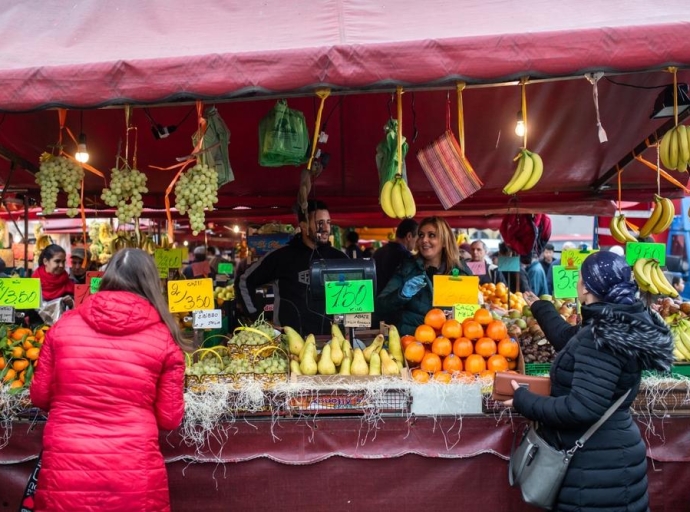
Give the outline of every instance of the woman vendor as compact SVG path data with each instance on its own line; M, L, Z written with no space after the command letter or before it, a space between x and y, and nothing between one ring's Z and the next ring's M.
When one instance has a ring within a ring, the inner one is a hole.
M67 305L71 306L73 302L72 298L74 294L74 283L70 278L65 268L66 256L65 250L60 246L56 244L51 244L42 251L39 257L39 266L33 272L32 277L40 279L41 285L42 297L44 301L49 301L60 298L64 298Z

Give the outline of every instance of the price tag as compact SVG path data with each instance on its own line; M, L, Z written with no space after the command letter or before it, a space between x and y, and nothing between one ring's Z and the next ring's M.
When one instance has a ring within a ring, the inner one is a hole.
M182 267L182 254L181 249L156 249L154 255L156 266L159 270L178 269Z
M234 273L234 265L231 263L219 263L218 268L218 273L221 274L226 274L230 275Z
M0 281L0 306L11 306L17 309L36 309L40 308L41 296L40 280L36 278L2 278Z
M479 304L454 304L454 319L461 322L468 318L472 318L477 310L481 307Z
M579 276L579 268L572 269L568 269L561 265L552 266L553 271L554 297L559 298L575 298L578 296L577 289L577 284Z
M356 327L371 328L371 313L357 313L355 314L346 314L344 317L344 326L349 327L358 328Z
M498 256L498 270L508 272L520 272L520 266L519 257L508 257Z
M168 283L168 299L169 311L173 313L201 310L208 310L214 308L213 290L213 284L211 279L207 278L197 279L170 281Z
M477 276L481 276L486 274L486 268L487 266L485 262L481 261L477 262L470 261L466 262L473 275Z
M95 278L91 278L89 286L90 293L93 294L97 293L100 287L101 281L102 281L102 277L93 277Z
M0 323L6 323L10 324L14 323L15 319L15 311L13 307L7 306L2 306L0 309Z
M214 309L210 310L203 310L193 311L193 329L218 329L222 328L222 318L220 309Z
M598 249L584 251L576 249L567 249L562 252L561 257L561 265L568 268L580 268L585 258L591 254L598 252Z
M90 294L90 285L86 284L75 284L74 305L75 309L81 305L86 299Z
M365 280L337 281L326 281L325 286L326 314L366 313L374 311L374 304L373 283L371 279Z
M632 266L638 259L654 259L658 260L660 266L664 266L666 262L666 245L662 243L628 242L626 246L625 254L627 263Z
M188 247L184 246L181 247L176 250L179 250L181 255L181 261L185 263L189 261L189 252Z
M479 278L475 276L459 276L435 275L433 278L433 298L432 302L434 307L452 307L457 303L467 304L478 303L479 283Z
M163 279L167 279L169 275L169 269L165 268L167 269L158 269L159 273L159 278Z
M85 278L86 276L85 282L86 284L90 284L92 278L101 277L103 277L104 273L105 272L99 271L88 271L87 270Z

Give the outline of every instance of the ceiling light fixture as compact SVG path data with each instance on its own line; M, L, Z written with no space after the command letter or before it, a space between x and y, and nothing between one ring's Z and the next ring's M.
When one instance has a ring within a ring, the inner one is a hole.
M649 117L656 119L674 117L674 88L671 83L662 90L656 99L652 113ZM677 95L678 115L690 108L690 98L688 88L688 84L683 83L679 83L677 87Z
M75 154L75 158L78 162L83 163L87 163L89 159L89 154L87 150L86 141L86 136L83 131L83 111L81 111L80 116L80 134L78 139L77 150Z
M522 111L517 112L517 122L515 128L515 134L520 137L522 137L525 135L526 127L525 122L524 124L523 118Z

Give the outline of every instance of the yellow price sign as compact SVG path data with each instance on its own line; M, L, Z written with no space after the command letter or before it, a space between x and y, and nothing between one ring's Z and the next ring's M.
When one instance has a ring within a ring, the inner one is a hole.
M202 279L168 281L168 299L169 311L173 313L214 309L213 288L213 284L212 279L206 278Z
M433 278L433 307L452 307L456 304L477 304L479 291L479 277L475 276L459 276L435 275Z
M0 281L0 306L10 306L16 309L39 309L41 301L41 293L40 280L36 278L2 278Z

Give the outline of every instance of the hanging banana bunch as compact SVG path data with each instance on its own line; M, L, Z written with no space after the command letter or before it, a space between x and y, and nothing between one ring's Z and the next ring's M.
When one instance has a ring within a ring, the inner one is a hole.
M659 155L662 165L670 170L676 170L682 172L687 172L690 161L690 132L685 125L678 125L665 133L661 140L659 148Z
M659 195L655 195L655 205L651 215L642 227L639 234L640 238L645 238L652 234L660 234L667 230L670 226L675 215L675 207L673 203L670 199L661 197Z
M648 292L654 295L667 295L674 298L678 296L677 290L669 283L662 270L658 260L642 258L635 262L633 266L633 275L641 290Z
M386 182L383 187L380 196L380 203L383 210L386 215L392 218L402 219L414 217L416 213L416 205L412 194L407 184L401 175L396 175L394 178Z
M619 214L613 217L610 224L610 230L611 234L615 240L622 244L629 242L637 242L637 233L633 232L629 230L625 216L619 213Z

